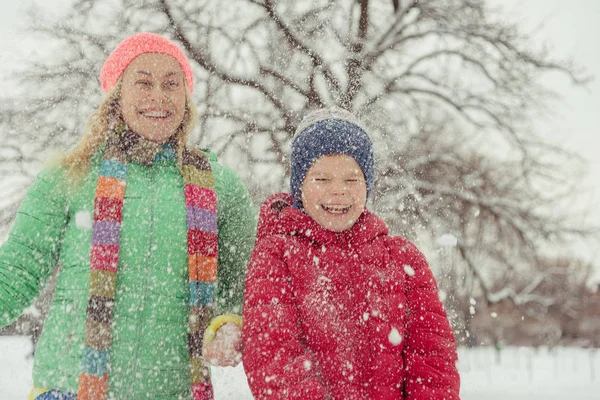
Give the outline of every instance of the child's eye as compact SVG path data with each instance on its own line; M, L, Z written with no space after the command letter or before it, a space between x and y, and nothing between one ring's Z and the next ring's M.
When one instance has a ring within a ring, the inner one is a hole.
M349 184L357 184L363 182L363 180L359 178L349 178L351 179L346 179L346 181L345 182Z
M323 183L325 182L329 182L329 179L325 178L313 178L314 183L315 182L319 182Z

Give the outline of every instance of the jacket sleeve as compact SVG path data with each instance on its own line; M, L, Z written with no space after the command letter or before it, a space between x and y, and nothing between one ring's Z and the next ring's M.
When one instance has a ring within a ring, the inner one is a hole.
M15 321L22 313L37 297L57 263L63 234L68 218L68 211L60 168L53 168L40 173L28 191L18 210L7 240L0 248L0 326L6 326Z
M407 286L406 294L407 314L405 321L405 339L404 350L405 380L404 385L405 399L410 400L438 399L459 400L460 380L456 366L457 354L454 336L442 303L439 299L437 284L424 256L412 243L402 240L395 249L402 253L400 257L404 260L404 265L398 266L407 272L406 282Z
M237 174L229 168L221 166L214 169L218 206L219 254L217 280L216 307L216 315L228 313L233 314L241 314L244 292L245 276L249 259L254 244L256 224L256 212L249 192Z
M244 307L243 352L243 363L253 395L258 399L305 399L318 400L327 398L326 392L321 382L310 354L302 342L302 333L292 285L281 247L271 236L258 241L250 263L247 277Z

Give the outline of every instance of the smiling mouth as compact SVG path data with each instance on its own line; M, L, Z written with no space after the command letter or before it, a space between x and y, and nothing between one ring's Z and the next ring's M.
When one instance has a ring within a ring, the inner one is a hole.
M349 206L337 205L323 205L322 203L321 207L325 212L333 214L344 214L348 212L352 207L353 206L347 205Z
M138 111L138 113L143 116L147 118L154 119L165 119L170 117L174 114L173 113L167 110L142 110Z

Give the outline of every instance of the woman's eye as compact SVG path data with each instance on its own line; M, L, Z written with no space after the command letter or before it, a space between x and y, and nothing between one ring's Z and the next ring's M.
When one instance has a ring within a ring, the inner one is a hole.
M313 181L318 182L327 182L330 180L326 178L313 178Z
M174 89L179 87L179 83L175 81L168 81L164 83L165 88Z
M152 85L150 81L144 80L139 80L141 81L136 81L135 84L140 87L145 88L150 88Z

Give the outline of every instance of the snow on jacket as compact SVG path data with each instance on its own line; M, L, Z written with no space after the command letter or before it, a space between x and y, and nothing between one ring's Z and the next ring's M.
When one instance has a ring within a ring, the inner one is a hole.
M186 213L181 174L174 160L162 160L149 167L129 162L120 244L119 268L113 320L109 390L116 399L135 399L139 398L170 399L189 398L190 381L187 336L189 301ZM0 326L10 324L36 297L58 261L61 268L50 311L37 347L33 373L34 386L77 393L82 355L90 273L91 232L95 192L102 154L97 154L93 160L90 172L76 189L71 188L63 167L50 168L41 172L27 194L19 209L8 239L0 249ZM216 303L216 313L241 313L244 276L254 241L256 217L249 193L235 172L219 164L214 154L208 153L216 184L219 239L219 252Z
M244 305L243 362L252 392L257 399L409 399L414 400L459 399L459 376L456 369L457 354L453 334L438 295L436 283L423 255L407 239L389 236L386 225L375 215L366 210L350 230L338 234L323 228L307 215L290 206L292 199L288 194L276 194L267 199L261 208L256 243L248 270Z

